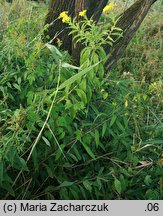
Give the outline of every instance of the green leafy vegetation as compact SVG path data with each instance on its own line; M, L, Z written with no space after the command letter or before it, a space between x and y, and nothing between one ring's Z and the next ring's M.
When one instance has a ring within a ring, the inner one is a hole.
M11 5L4 2L1 3L0 32L0 199L156 199L163 199L163 98L162 70L163 50L162 42L163 38L163 27L156 9L150 12L149 19L144 22L129 46L124 57L119 61L117 66L105 77L104 72L104 62L106 55L101 45L106 42L102 40L103 34L108 34L105 29L94 38L87 31L87 38L85 32L88 27L89 19L84 22L80 32L74 21L72 31L78 34L76 38L83 41L89 45L81 52L80 67L74 66L70 57L66 51L61 50L50 44L42 43L42 36L45 28L44 21L47 11L47 5L41 4L21 0L15 1ZM114 26L117 20L112 20L116 37L122 36L121 31ZM91 23L89 27L98 34L97 26ZM113 41L111 33L107 41L111 46ZM152 25L148 26L152 19Z

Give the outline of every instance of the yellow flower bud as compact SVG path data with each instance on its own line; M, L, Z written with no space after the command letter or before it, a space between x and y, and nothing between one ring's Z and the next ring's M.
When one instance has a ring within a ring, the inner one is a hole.
M115 3L111 2L111 3L107 5L103 8L103 12L105 13L109 11L113 10L116 5Z
M82 17L86 15L87 10L82 10L84 11L79 12L79 16L81 16Z

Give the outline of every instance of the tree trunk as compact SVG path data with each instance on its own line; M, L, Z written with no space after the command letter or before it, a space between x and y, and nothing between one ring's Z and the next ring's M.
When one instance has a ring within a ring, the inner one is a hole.
M49 27L45 34L49 36L52 40L52 44L57 45L58 40L62 41L61 49L67 50L77 64L79 63L80 53L83 48L82 44L77 44L74 42L72 42L72 36L68 35L70 30L66 28L67 24L61 22L61 20L57 19L60 13L64 11L68 11L68 13L72 18L76 16L79 20L78 13L83 10L87 10L87 14L88 18L92 17L95 22L99 22L98 21L101 15L103 8L107 5L108 0L52 0L49 7L49 11L46 19L45 24L53 23ZM152 4L158 0L137 0L134 4L129 7L121 16L120 20L118 22L117 26L121 28L124 32L123 37L111 47L106 45L104 48L107 54L110 54L105 64L106 73L112 68L123 54L127 46L147 14Z

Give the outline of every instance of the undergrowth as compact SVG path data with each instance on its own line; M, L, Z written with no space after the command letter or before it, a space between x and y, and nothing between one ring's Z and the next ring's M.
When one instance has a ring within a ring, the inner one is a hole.
M102 51L95 53L86 66L77 68L71 64L71 60L67 53L59 50L54 46L42 42L43 23L47 10L44 4L29 3L24 1L14 1L13 6L2 2L3 18L3 24L0 28L1 33L0 38L0 157L0 199L156 199L163 199L163 175L162 166L163 124L162 101L163 89L161 69L162 51L161 36L162 28L155 14L153 15L156 21L149 29L147 20L138 32L126 52L125 56L111 72L107 78L103 78L103 65L101 59L106 54ZM21 13L17 13L17 6L22 7ZM87 59L84 52L83 58Z

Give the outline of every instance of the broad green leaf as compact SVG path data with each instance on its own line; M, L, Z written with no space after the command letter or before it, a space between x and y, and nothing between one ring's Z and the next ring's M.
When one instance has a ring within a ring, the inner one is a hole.
M34 97L34 92L30 91L27 93L27 103L30 104L31 104Z
M6 158L8 162L12 165L13 165L14 161L14 159L17 154L16 150L11 146L8 151L6 155Z
M14 161L12 166L17 169L19 170L28 171L30 170L28 168L26 162L23 158L19 157L17 153L16 152L14 159Z
M97 179L97 183L99 190L102 188L102 184L100 179L98 177Z
M117 116L115 115L113 115L110 122L110 127L112 127L112 126L115 122L117 118Z
M75 144L73 148L75 155L76 153L76 156L80 162L81 159L81 156L78 150L75 146Z
M105 71L104 66L102 63L100 64L99 65L98 72L100 79L103 79ZM108 93L107 92L107 94L108 94Z
M121 131L125 131L125 129L119 121L117 119L116 124Z
M46 192L50 192L55 191L56 187L52 185L48 185L50 186L46 187L44 191Z
M98 62L99 62L99 58L98 54L94 53L93 54L92 59L94 64Z
M36 169L38 169L39 165L38 157L37 148L34 148L32 152L32 158L35 170Z
M77 129L75 133L76 135L76 139L80 141L81 143L81 139L83 135L82 131Z
M83 49L81 53L80 61L80 65L84 64L87 60L88 62L88 60L90 57L90 49L88 49L87 47Z
M87 197L85 191L83 187L79 185L79 186L81 193L85 200L87 200Z
M20 86L18 84L14 83L13 85L17 90L21 91Z
M148 189L145 194L145 197L148 197L145 199L154 200L159 200L160 198L159 192L158 191L153 189L152 191L152 189Z
M84 91L80 89L76 89L77 94L80 98L82 102L86 105L87 103L87 99L86 95Z
M122 187L121 186L121 182L117 179L115 177L114 184L115 188L118 193L121 194Z
M68 187L73 185L75 183L73 182L64 181L59 187Z
M21 82L21 77L18 77L18 81L17 79L19 86Z
M27 166L26 162L23 158L19 157L19 159L21 166L22 170L26 171L30 171L29 170Z
M102 167L99 169L98 176L101 176L105 168L103 167Z
M84 80L83 78L79 85L79 88L83 90L85 93L87 89L87 85L85 77Z
M88 146L87 144L86 146L86 144L82 142L82 144L85 149L90 156L95 160L96 160L94 153L92 151Z
M108 97L108 92L104 92L103 95L102 95L104 100L106 100Z
M70 156L70 159L71 157L74 161L78 162L78 161L77 157L73 154L69 153L66 153L69 154L66 156Z
M57 49L58 48L51 44L46 43L48 44L45 44L48 49L49 49L55 58L56 54L60 57L62 57L63 56L61 52Z
M48 139L43 136L42 137L43 141L44 139L45 144L49 146L50 148L51 145Z
M159 144L163 144L163 139L157 140L151 140L153 139L146 141L142 143L143 145L148 144L157 144L155 145Z
M59 86L59 90L61 90L67 86L68 85L70 85L79 79L84 75L94 68L94 67L98 65L100 63L97 63L81 71L70 78L64 82Z
M106 57L107 56L102 46L98 48L98 53L101 60L104 60Z
M86 181L83 181L83 184L86 189L91 192L92 191L92 187L90 182L88 180L84 180Z
M68 190L64 187L62 187L59 191L60 197L61 199L68 200L69 199Z
M78 195L77 191L71 187L70 188L70 192L74 198L75 200L79 200L81 198L79 196L81 195Z
M58 149L55 159L56 162L61 156L62 154L63 156L63 152L62 152L64 148L66 146L63 144L61 144L59 149ZM61 149L60 150L60 148L61 148ZM61 150L62 148L62 151Z
M114 30L116 30L121 32L124 31L120 28L114 26Z
M112 37L108 35L108 37L107 37L110 41L114 42L114 41Z
M147 186L151 186L150 185L152 182L151 175L147 175L144 180L144 182Z
M45 165L46 170L50 178L53 178L54 176L53 172L49 166L47 165Z
M137 166L139 162L139 157L138 159L137 155L133 155L132 159L133 161L133 166Z
M100 137L99 132L96 128L95 133L95 137L96 147L98 147L100 142L100 138L98 137Z
M79 67L77 67L73 65L71 65L67 63L63 63L62 66L63 68L67 68L80 70L82 69Z
M103 138L106 132L107 127L107 123L105 121L104 124L102 126L102 138Z
M88 103L92 97L92 89L88 84L87 89L87 97Z
M131 176L128 172L127 170L123 169L121 169L121 173L122 173L127 177L131 177Z

